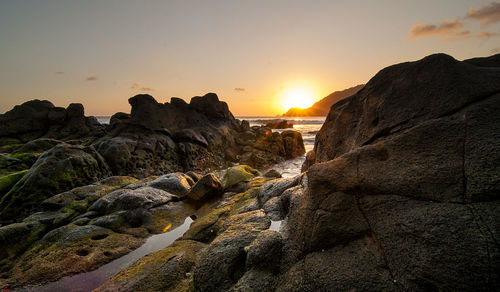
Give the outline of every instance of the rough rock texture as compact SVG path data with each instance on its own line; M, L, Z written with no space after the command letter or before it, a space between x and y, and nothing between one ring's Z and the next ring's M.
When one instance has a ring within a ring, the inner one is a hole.
M398 64L385 68L378 73L356 94L333 105L322 129L318 132L315 144L316 162L328 161L361 146L371 144L393 134L402 132L423 122L450 116L471 105L483 100L490 100L494 94L500 93L499 67L492 68L480 67L464 62L457 61L453 57L443 54L435 54L418 61Z
M130 114L118 113L112 116L108 127L99 124L94 117L85 117L82 104L70 104L67 109L55 107L51 102L34 100L23 104L0 116L0 222L10 222L21 218L38 209L38 203L53 195L76 187L85 185L111 175L128 176L143 178L179 171L197 170L202 173L226 167L236 162L244 162L252 166L262 168L285 159L302 155L303 142L300 133L290 132L285 137L264 127L250 128L247 121L243 123L233 117L226 103L219 100L216 94L210 93L200 97L193 97L189 104L178 98L172 98L171 103L159 104L151 95L138 95L128 99L132 107ZM195 195L191 187L200 179L196 173L179 178L160 178L152 184L176 195L180 199L184 199L190 191L193 198L199 200L204 194ZM88 147L78 150L79 144ZM29 170L24 177L20 175Z
M37 161L29 170L0 201L0 220L10 220L24 217L37 208L38 204L45 199L55 194L69 190L75 187L92 183L112 174L101 156L95 150L92 146L86 147L64 144L60 144L41 155Z
M172 98L170 103L159 104L151 95L138 95L128 99L132 107L130 115L121 113L114 115L111 119L108 134L94 144L98 152L103 156L115 175L133 175L137 177L143 177L177 171L197 170L204 171L208 169L227 167L230 162L241 162L256 167L263 167L282 160L286 157L296 157L300 152L295 151L296 147L283 148L283 140L278 133L272 133L270 129L258 127L250 130L247 123L242 123L234 118L225 102L221 102L213 92L201 97L193 97L189 104L178 98ZM300 139L295 135L293 140L286 145L300 143Z
M427 57L419 61L399 64L383 69L358 93L334 105L317 137L314 152L308 156L307 183L302 195L291 197L288 221L287 265L291 267L277 286L284 291L342 290L409 291L449 290L462 291L491 291L500 289L500 247L498 243L499 225L500 163L500 67L495 67L497 56L487 59L460 62L447 55L439 54Z
M0 253L0 279L7 277L15 285L40 282L56 279L62 275L77 272L81 267L93 268L127 252L129 247L136 247L142 240L123 235L114 236L112 232L102 228L86 227L82 229L77 227L85 225L99 214L86 211L90 204L99 198L116 189L137 181L136 179L129 177L111 177L93 184L68 191L54 196L42 202L41 206L44 210L24 218L22 222L10 224L0 227L0 245L3 249ZM113 248L118 250L112 255L102 257L103 248ZM79 263L77 255L82 256L84 250L88 252L89 257L85 259L85 263ZM95 231L97 232L89 237L97 236L101 239L86 240L84 234L89 234ZM104 234L108 234L109 238L103 241ZM110 243L114 247L105 247Z

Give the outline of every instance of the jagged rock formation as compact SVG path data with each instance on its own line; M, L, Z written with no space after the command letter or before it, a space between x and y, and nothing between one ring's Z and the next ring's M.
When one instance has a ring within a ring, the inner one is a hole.
M115 175L131 175L140 177L177 171L198 170L205 170L228 166L228 162L241 162L259 168L281 161L285 157L291 157L300 151L284 148L281 135L263 127L250 128L247 123L243 123L233 117L226 103L219 100L216 94L210 93L202 97L193 97L189 104L178 98L172 98L170 103L160 104L152 97L148 95L138 95L129 100L132 107L131 114L118 113L112 117L108 134L93 145L105 159Z
M213 92L201 97L193 97L189 104L178 98L172 98L170 103L159 104L151 95L138 95L128 99L132 107L130 114L120 113L113 115L107 128L101 125L92 117L85 117L82 104L72 104L66 109L54 107L49 101L29 101L0 116L0 152L5 152L0 155L0 222L5 223L20 219L37 209L41 201L55 194L113 175L141 178L179 171L197 170L203 172L226 167L239 162L261 169L278 162L305 154L301 134L290 130L282 134L273 132L267 127L249 127L248 122L242 122L234 118L225 102L221 102ZM192 198L198 197L193 193Z
M419 61L399 64L383 69L358 93L334 105L317 137L314 152L308 154L306 162L308 183L303 195L293 205L290 212L290 248L299 255L298 260L286 274L283 283L294 281L293 285L285 285L283 290L297 291L322 289L399 290L423 291L428 290L498 290L500 286L499 206L500 180L500 67L492 67L499 56L460 62L444 54L430 55ZM329 278L321 277L327 271Z
M303 109L299 108L293 108L289 109L286 113L281 116L285 117L289 117L312 116L324 116L328 115L331 106L339 101L352 95L356 93L363 88L364 84L362 84L340 91L336 91L325 97L308 108Z
M85 117L83 105L76 103L72 103L65 109L61 107L56 107L49 101L32 100L16 106L12 110L0 115L0 137L3 139L7 138L18 139L22 142L27 142L41 137L70 140L75 139L97 137L104 135L105 131L104 126L99 123L95 117Z

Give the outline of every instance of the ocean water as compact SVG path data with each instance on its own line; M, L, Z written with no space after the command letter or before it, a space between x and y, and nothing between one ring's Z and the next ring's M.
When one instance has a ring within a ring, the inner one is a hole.
M258 125L262 125L266 123L266 121L278 119L282 120L286 120L290 123L293 123L293 129L299 131L302 135L304 142L306 152L313 149L316 134L323 124L326 118L321 116L317 117L280 117L258 116L239 116L238 119L243 120L247 120L251 126ZM299 174L301 166L305 159L305 155L295 159L286 161L276 165L272 168L274 168L281 172L283 177L290 177ZM95 116L101 124L109 124L110 116ZM282 132L286 129L276 129L272 131Z
M287 120L288 122L293 124L293 129L299 131L302 135L306 152L311 151L314 147L315 138L316 134L320 129L326 118L322 116L312 117L262 117L256 116L254 117L236 117L241 120L247 120L251 126L258 125L262 125L266 123L266 121L278 119L283 120ZM301 166L305 160L305 155L294 159L285 161L272 167L281 172L283 177L291 177L300 173ZM281 132L287 129L274 129L273 131Z

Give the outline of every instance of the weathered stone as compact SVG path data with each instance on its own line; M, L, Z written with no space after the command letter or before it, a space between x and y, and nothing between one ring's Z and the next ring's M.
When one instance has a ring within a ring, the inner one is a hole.
M260 175L260 172L247 165L238 165L227 169L222 181L225 189L230 188L241 182L246 182L255 177Z
M175 172L177 173L172 173L161 176L147 185L154 188L161 189L170 193L177 195L181 198L185 197L191 188L194 183L193 179L189 176L183 173Z
M247 248L247 256L246 263L247 269L255 268L263 270L267 270L275 273L279 272L280 268L283 245L283 240L281 234L278 232L270 230L263 230Z
M301 133L297 131L293 130L286 130L281 133L281 136L283 140L283 144L285 153L285 157L288 159L292 159L301 156L305 154L305 149Z
M216 238L201 254L199 263L194 270L193 278L194 288L204 291L225 290L234 285L245 272L245 265L246 255L244 247L250 244L262 229L255 227L261 225L260 223L263 212L259 213L256 211L251 214L241 214L234 216L231 224L226 221L227 229L219 235ZM269 227L270 221L267 222Z
M263 174L264 177L273 178L281 178L282 176L280 172L275 169L270 169Z
M280 195L287 189L297 185L301 179L301 175L295 177L289 178L283 178L270 181L264 184L260 189L258 199L262 207L269 199Z
M188 290L190 277L188 276L193 267L198 261L200 251L207 245L194 241L182 240L175 242L168 247L159 251L146 256L142 258L126 269L122 271L97 289L95 291L120 291L124 290L129 291L184 291Z
M276 291L349 291L353 290L358 291L400 291L397 281L395 282L391 275L390 271L384 262L383 256L377 249L377 244L371 238L368 237L349 242L345 245L340 245L328 250L320 251L308 254L304 259L299 261L282 277L277 285Z
M254 291L256 292L261 291L274 291L276 287L277 283L277 277L272 273L268 271L264 271L256 269L249 269L238 281L229 291L247 292Z
M41 155L37 161L29 171L0 201L0 216L2 220L10 220L24 216L28 214L32 211L38 209L40 202L53 195L83 185L95 182L102 178L110 175L110 171L101 156L97 153L93 147L84 147L65 144L60 144Z
M201 178L191 189L187 196L189 198L196 201L211 198L211 197L221 195L223 189L222 184L214 173L209 173Z

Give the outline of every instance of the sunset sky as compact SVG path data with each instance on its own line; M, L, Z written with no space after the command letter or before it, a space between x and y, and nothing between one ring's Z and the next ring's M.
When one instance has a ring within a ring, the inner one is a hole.
M332 92L366 82L383 67L400 62L419 59L431 53L444 52L460 60L478 56L488 56L500 52L500 2L461 0L428 0L410 1L392 0L370 1L303 1L295 0L159 1L91 0L79 1L32 1L0 1L0 113L4 112L16 105L31 99L48 99L58 106L66 107L72 102L84 103L87 115L108 115L120 111L129 112L128 98L139 93L151 93L159 102L167 102L173 95L189 101L192 96L213 92L229 104L230 110L236 115L275 115L285 112L285 94L295 88L307 88L317 101Z

